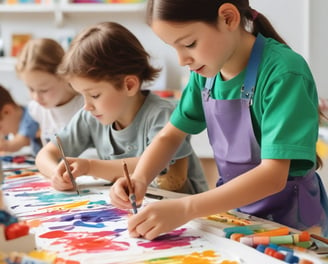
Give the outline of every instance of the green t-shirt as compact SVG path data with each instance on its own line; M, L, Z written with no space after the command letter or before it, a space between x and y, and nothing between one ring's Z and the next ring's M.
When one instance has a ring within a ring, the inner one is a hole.
M301 176L314 166L316 159L316 144L318 133L318 99L316 87L312 74L305 60L298 54L285 45L279 43L267 37L258 74L257 83L252 106L250 107L251 111L254 132L261 149L261 159L291 159L290 176ZM194 134L199 133L206 128L201 92L205 84L206 78L192 72L179 104L172 115L170 120L173 125L187 133ZM211 93L211 97L218 100L223 99L227 100L240 98L240 92L245 76L245 70L227 82L222 80L220 74L217 75Z

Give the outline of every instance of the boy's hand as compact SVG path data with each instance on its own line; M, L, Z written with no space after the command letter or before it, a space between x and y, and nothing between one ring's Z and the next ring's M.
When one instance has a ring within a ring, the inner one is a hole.
M65 166L64 161L61 161L58 165L57 170L55 174L52 179L52 185L55 189L63 191L73 189L73 185L72 184L68 173ZM89 160L85 159L75 158L67 158L67 160L70 166L72 173L73 177L75 178L82 175L88 175L89 170L90 168L89 164Z

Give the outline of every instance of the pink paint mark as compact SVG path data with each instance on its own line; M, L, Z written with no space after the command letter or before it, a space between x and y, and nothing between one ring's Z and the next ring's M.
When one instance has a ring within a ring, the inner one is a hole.
M46 182L28 182L20 184L21 185L11 186L10 189L12 191L14 191L18 189L24 189L25 191L36 190L44 190L44 188L50 188L51 186L50 182L44 181Z
M183 229L175 230L167 234L160 236L155 239L151 241L143 242L138 242L138 245L147 248L152 248L156 250L168 249L178 247L187 246L191 245L191 241L193 241L199 238L200 237L192 236L183 236L183 234L186 230L185 228L181 228Z
M106 237L111 236L115 236L118 234L114 231L87 232L67 232L58 230L45 233L39 236L40 238L51 239L55 240L50 245L65 245L65 251L71 255L74 255L84 253L98 253L106 251L124 251L128 249L130 245L128 242L112 241L114 240Z

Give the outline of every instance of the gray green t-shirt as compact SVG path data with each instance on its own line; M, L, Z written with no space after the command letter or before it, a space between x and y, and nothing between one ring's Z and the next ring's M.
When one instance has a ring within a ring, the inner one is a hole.
M298 54L285 45L279 43L267 37L259 69L253 103L250 108L251 112L254 132L261 149L261 159L291 159L290 176L304 176L308 170L312 169L316 161L316 144L318 133L318 99L315 82L306 61ZM192 72L190 79L179 103L172 115L170 120L173 125L187 133L194 134L199 133L206 128L205 118L202 103L201 93L205 85L206 78ZM222 80L220 74L217 75L212 90L211 97L218 100L230 100L240 98L240 92L245 76L245 70L235 77L227 81Z
M168 122L171 114L175 107L175 105L172 101L166 100L148 91L143 91L147 96L142 106L135 117L132 123L127 127L121 130L115 130L111 124L107 125L102 124L93 117L91 113L83 109L76 113L72 119L63 130L58 133L62 141L65 155L74 157L78 156L87 149L91 148L95 148L100 159L107 160L121 159L131 157L139 157L151 142L155 136ZM171 163L178 159L188 157L188 180L182 192L191 193L198 193L209 189L199 161L193 150L188 137L179 148L174 157ZM55 138L51 141L56 144ZM155 181L151 184L155 187Z

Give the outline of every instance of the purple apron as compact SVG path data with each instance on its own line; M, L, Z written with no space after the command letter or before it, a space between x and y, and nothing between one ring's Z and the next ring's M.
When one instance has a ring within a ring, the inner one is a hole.
M203 93L203 103L209 139L219 171L220 179L217 183L218 186L259 165L261 161L260 147L255 137L253 129L250 111L256 82L258 66L260 62L265 42L265 38L259 34L254 45L246 71L246 76L244 81L244 85L241 90L241 99L229 100L217 100L210 97L211 90L214 82L214 78L208 78ZM320 225L327 231L327 196L320 178L313 169L308 172L304 177L289 177L287 184L284 190L276 194L267 197L261 200L238 209L242 212L271 220L291 227L303 230L314 225Z

